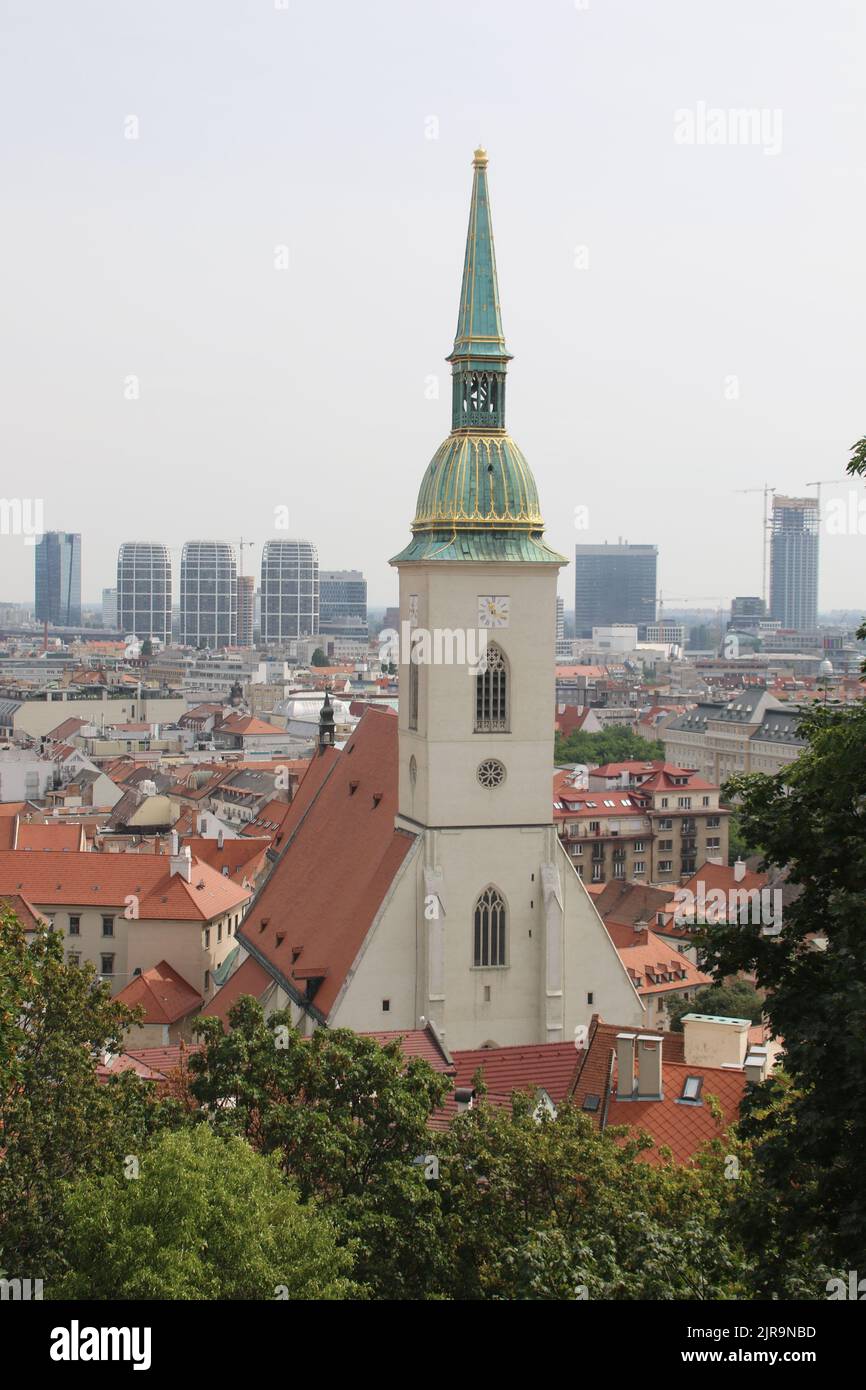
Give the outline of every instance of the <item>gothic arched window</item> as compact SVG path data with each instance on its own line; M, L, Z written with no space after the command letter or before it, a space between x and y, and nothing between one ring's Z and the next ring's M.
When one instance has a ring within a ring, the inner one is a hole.
M475 732L507 732L509 725L508 665L504 653L495 643L488 643L484 657L475 680Z
M473 958L475 967L500 967L506 965L506 935L507 915L505 902L499 890L491 885L480 894L474 909L474 945Z

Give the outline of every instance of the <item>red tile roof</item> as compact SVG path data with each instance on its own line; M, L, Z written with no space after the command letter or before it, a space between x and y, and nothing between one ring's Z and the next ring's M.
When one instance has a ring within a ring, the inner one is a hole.
M632 939L623 945L615 939L619 955L641 997L706 986L712 984L711 978L699 970L685 955L669 946L651 930L636 932L632 929L613 926L613 931L630 932Z
M453 1058L455 1066L454 1088L470 1088L478 1070L482 1072L486 1090L485 1101L495 1107L510 1107L514 1092L535 1092L542 1088L557 1105L568 1095L573 1080L578 1055L573 1041L533 1044L454 1051ZM446 1129L458 1112L456 1097L452 1092L442 1108L431 1116L430 1124L433 1129Z
M40 851L44 850L77 851L82 847L82 828L80 824L40 823L19 823L16 845L18 851Z
M185 1017L202 1005L203 997L164 959L152 968L133 978L115 997L129 1008L144 1007L143 1024L170 1024Z
M243 736L272 735L285 735L285 729L252 716L233 714L224 719L214 731L218 734L227 734Z
M655 1164L662 1162L657 1146L668 1145L677 1163L686 1163L695 1156L705 1142L716 1137L737 1119L746 1084L745 1073L740 1069L707 1067L684 1063L684 1034L662 1033L662 1100L615 1100L616 1080L615 1043L618 1032L659 1035L652 1030L603 1023L595 1016L591 1025L587 1048L581 1054L572 1090L572 1100L582 1111L587 1095L598 1096L599 1102L597 1109L584 1111L598 1128L625 1125L636 1131L644 1130L652 1136L656 1147L641 1154L642 1160ZM680 1102L685 1077L698 1075L704 1078L700 1104ZM710 1094L718 1098L724 1118L720 1127L715 1120L708 1104Z
M270 843L269 838L224 838L221 848L218 839L197 836L183 837L182 844L189 847L194 859L207 864L239 885L245 881L252 883L264 866L266 853ZM228 875L223 874L228 867Z
M283 837L285 825L291 813L290 803L273 800L265 803L258 812L254 819L245 825L239 834L241 838L253 837L257 838L265 837L273 841L275 847L279 847Z
M20 892L41 906L104 906L123 909L128 894L139 897L139 917L146 920L208 921L246 903L252 895L207 865L193 859L190 882L180 874L171 875L168 856L155 854L121 853L61 852L50 850L37 854L14 851L0 852L0 893Z
M342 752L331 747L313 757L289 808L280 858L239 930L238 939L258 955L271 976L303 997L311 977L319 981L312 999L313 1009L327 1018L385 896L416 837L394 826L397 803L398 722L381 711L369 708ZM220 990L205 1011L224 1015Z
M4 894L0 899L0 904L13 912L24 927L26 931L32 931L47 922L47 918L37 910L29 900L21 894L14 893L12 894Z

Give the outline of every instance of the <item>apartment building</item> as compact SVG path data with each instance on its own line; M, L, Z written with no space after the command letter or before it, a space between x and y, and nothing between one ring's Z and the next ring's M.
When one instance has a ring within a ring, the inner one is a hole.
M727 862L729 810L719 805L719 790L692 770L660 762L642 763L611 764L591 771L588 776L567 770L554 774L554 816L560 838L579 875L590 885L629 880L648 883L675 883L694 873L703 862Z
M8 851L0 853L0 896L21 895L63 935L65 958L73 964L91 963L116 994L138 976L165 961L206 1000L223 977L224 962L236 946L235 933L252 895L252 888L237 883L190 853L187 845L170 854L45 852Z
M694 768L711 783L718 785L737 773L759 772L774 773L795 760L805 746L805 740L796 732L801 708L780 701L763 688L753 687L738 692L724 703L701 703L667 723L660 731L667 761Z

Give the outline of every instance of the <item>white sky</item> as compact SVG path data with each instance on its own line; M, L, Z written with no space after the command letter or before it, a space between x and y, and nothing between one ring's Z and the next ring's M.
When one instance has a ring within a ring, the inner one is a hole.
M253 538L244 568L256 570L278 506L289 506L291 534L315 541L323 568L363 568L373 605L395 601L395 577L385 561L405 545L421 474L450 425L447 364L456 318L475 144L486 144L504 323L510 348L509 427L536 473L550 543L568 554L576 541L658 542L665 601L761 592L761 497L733 491L767 482L798 496L812 479L842 479L850 445L865 432L863 307L866 210L866 9L861 0L588 0L334 0L330 2L255 0L2 0L0 255L3 496L43 497L45 527L82 531L84 600L115 582L116 546L125 539L166 540L176 552L186 538ZM675 112L701 104L781 112L781 149L676 143ZM861 521L822 542L820 608L866 606L866 500ZM32 600L33 550L18 537L0 536L0 600ZM589 529L574 530L575 507L588 507ZM128 376L139 379L140 399L123 399ZM275 247L286 245L289 269L274 269ZM139 139L123 138L126 117L139 119ZM572 606L572 565L559 589ZM440 399L427 399L430 376L439 375ZM848 479L824 495L848 498Z

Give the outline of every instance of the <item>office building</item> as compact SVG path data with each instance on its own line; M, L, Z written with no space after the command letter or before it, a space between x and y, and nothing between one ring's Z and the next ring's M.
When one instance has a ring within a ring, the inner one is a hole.
M732 601L729 627L742 629L756 628L762 623L765 617L765 605L763 599L758 596L736 596Z
M320 600L319 632L325 634L366 641L368 634L367 609L367 582L361 572L352 570L322 571L319 576Z
M598 545L576 545L575 551L575 637L590 637L593 628L623 624L645 625L656 621L657 564L658 550L655 545L605 544Z
M263 643L277 643L305 636L316 636L319 631L319 575L317 550L313 544L304 540L270 540L263 547L261 566L261 637Z
M45 622L57 626L73 626L81 623L81 534L50 531L38 538L35 545L35 616L38 622Z
M165 544L145 542L125 542L119 547L117 565L117 624L125 635L136 635L139 639L154 638L167 645L171 642L172 621L172 574L169 550Z
M117 628L118 611L117 588L103 588L102 593L102 602L101 609L103 626L112 630Z
M180 641L182 645L214 649L237 645L237 571L234 547L227 542L207 541L188 541L183 547L180 578Z
M770 540L770 617L779 621L784 629L813 629L817 623L819 523L818 501L814 498L794 498L775 495L773 501Z

